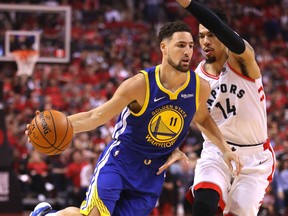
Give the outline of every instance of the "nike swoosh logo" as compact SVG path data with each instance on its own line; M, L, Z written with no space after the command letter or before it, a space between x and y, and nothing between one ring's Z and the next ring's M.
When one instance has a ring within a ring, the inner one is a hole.
M156 98L155 96L154 101L155 102L157 102L165 98L167 96L162 96L164 97Z
M267 159L263 161L260 161L259 164L260 165L266 162L268 159Z

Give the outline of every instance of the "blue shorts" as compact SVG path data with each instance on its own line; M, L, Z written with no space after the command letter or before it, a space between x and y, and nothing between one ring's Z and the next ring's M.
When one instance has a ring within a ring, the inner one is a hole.
M165 172L159 175L156 174L160 166L161 166L165 163L166 159L152 159L150 160L139 154L128 149L118 141L111 142L102 154L98 161L85 198L80 208L80 212L85 215L88 215L91 210L96 206L100 212L101 216L106 215L145 216L149 214L155 206L161 192L164 181Z

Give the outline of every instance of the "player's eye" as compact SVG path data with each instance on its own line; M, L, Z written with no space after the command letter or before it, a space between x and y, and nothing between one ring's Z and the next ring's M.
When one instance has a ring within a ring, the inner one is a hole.
M178 44L178 47L183 48L187 45L184 44Z
M210 33L206 36L210 37L214 37L216 36L212 33Z

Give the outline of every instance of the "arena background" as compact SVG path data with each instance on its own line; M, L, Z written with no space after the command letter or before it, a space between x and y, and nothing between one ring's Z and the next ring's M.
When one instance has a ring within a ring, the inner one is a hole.
M35 152L24 134L26 124L33 118L36 110L56 109L69 114L94 108L110 98L119 84L128 77L137 73L140 69L161 63L161 56L157 41L157 32L164 22L181 19L192 27L195 39L197 42L197 21L177 4L174 0L71 0L0 1L0 153L0 215L28 215L35 205L41 201L45 200L51 203L55 209L60 209L68 205L78 206L83 198L95 161L109 140L115 119L92 132L76 135L70 148L58 156L48 157ZM254 47L257 61L261 67L266 94L268 117L268 132L277 156L277 168L274 180L271 184L264 199L259 215L287 215L288 197L288 112L287 108L288 74L288 0L221 0L209 1L201 0L210 8L222 8L229 16L231 26ZM170 168L159 203L151 215L176 216L190 215L184 199L184 193L192 183L195 163L201 151L202 140L201 135L194 125L190 131L182 147L192 161L190 166L177 162ZM30 78L20 78L15 75L19 69L12 54L16 50L28 48L39 51L40 55ZM196 42L192 65L193 69L203 56Z

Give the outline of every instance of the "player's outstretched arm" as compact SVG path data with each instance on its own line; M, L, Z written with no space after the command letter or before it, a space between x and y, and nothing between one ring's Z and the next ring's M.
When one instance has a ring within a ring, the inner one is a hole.
M108 101L102 105L96 108L89 111L83 112L82 112L68 116L68 118L71 122L73 129L74 133L77 133L92 130L105 123L121 112L120 108L125 107L124 105L125 99L121 100L120 101L121 97L116 94L115 94L112 99ZM30 123L26 125L26 129L25 133L28 138L28 141L30 141L29 136L28 137L29 131ZM39 110L36 111L36 116L40 114ZM118 104L118 106L114 106L113 103ZM120 103L123 102L123 105Z
M216 35L216 36L228 49L234 53L239 54L240 54L244 53L245 49L245 43L243 39L233 30L223 22L220 19L220 18L209 9L205 7L201 4L194 0L193 1L189 0L177 0L178 3L182 6L188 11L195 16L196 19L204 26Z
M111 99L100 106L96 108L86 112L82 112L68 116L68 118L72 124L74 133L76 133L93 130L99 126L104 124L114 117L118 115L122 110L132 102L137 100L138 104L143 103L145 97L146 91L146 85L144 76L141 72L133 77L129 78L120 85ZM25 133L28 138L28 141L30 141L28 136L30 124L27 123ZM40 110L36 110L36 115L40 114Z
M194 121L197 125L200 130L220 149L223 154L224 160L226 164L227 164L231 171L233 170L232 161L235 163L236 167L236 174L238 175L242 167L242 165L238 157L232 151L229 147L226 141L218 127L212 118L208 110L206 103L208 98L210 94L210 87L209 83L201 78L200 79L200 84L201 82L200 89L199 102L199 106L196 113L195 114L193 119Z

